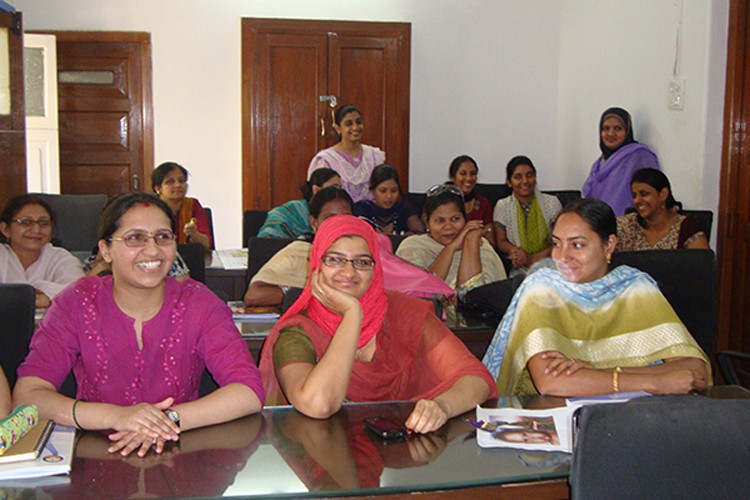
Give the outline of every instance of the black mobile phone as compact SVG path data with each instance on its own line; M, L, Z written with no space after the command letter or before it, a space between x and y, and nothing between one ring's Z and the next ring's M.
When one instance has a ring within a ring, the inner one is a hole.
M382 416L366 417L364 421L367 429L382 439L387 440L402 439L405 435L405 429L403 425L390 418Z

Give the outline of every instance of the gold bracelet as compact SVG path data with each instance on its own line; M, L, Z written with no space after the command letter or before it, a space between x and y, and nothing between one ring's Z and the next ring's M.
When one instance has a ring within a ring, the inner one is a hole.
M619 392L619 375L622 370L621 367L618 366L614 368L612 378L612 384L614 394Z

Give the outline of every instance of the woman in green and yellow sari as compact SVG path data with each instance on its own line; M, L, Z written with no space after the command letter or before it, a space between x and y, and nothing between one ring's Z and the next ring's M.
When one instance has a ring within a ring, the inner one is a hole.
M542 268L530 274L518 290L496 332L483 361L495 378L500 395L536 393L563 396L583 396L640 390L655 394L684 393L704 389L710 382L710 368L707 357L686 329L650 276L625 265L609 271L609 261L617 243L615 215L607 204L593 199L583 199L563 209L553 225L551 254L556 268Z
M536 189L536 168L527 156L516 156L509 161L506 168L506 183L513 190L511 195L498 201L495 206L493 218L495 225L496 248L509 258L515 270L525 269L541 259L549 257L551 249L549 241L549 229L553 220L562 208L558 199L554 196L541 193Z

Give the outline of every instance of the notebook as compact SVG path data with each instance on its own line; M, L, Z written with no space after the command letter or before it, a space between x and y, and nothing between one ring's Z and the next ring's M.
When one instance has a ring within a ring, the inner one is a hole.
M40 420L38 424L16 442L2 455L0 455L0 464L10 463L36 459L44 448L55 426L55 422L50 420Z

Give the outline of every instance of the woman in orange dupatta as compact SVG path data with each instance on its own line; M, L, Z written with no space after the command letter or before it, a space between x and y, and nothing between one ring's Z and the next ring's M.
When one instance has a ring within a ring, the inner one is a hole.
M354 216L340 215L329 218L319 228L310 257L310 278L300 297L277 323L266 341L261 355L260 368L268 394L266 405L291 403L298 411L315 418L325 418L337 412L345 401L417 400L415 408L404 424L411 431L425 433L438 429L450 418L465 412L496 394L494 381L486 369L433 313L429 302L384 289L382 269L376 235L370 225Z
M152 184L155 192L170 208L174 214L177 243L198 243L207 249L213 248L210 232L210 227L207 214L197 199L186 196L188 188L187 182L189 174L185 168L176 162L165 162L158 166L152 174Z

